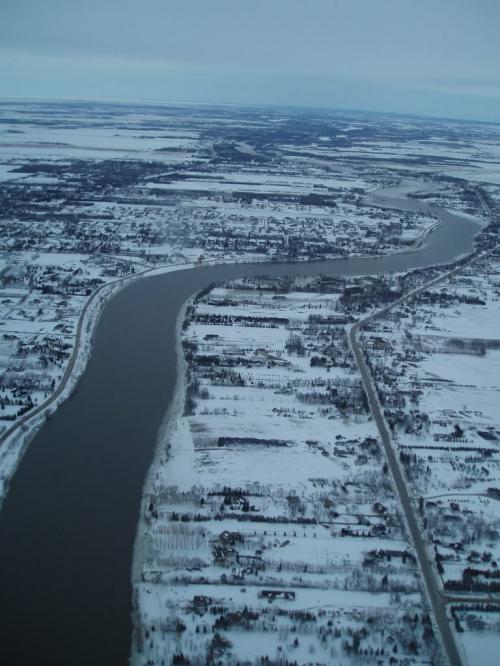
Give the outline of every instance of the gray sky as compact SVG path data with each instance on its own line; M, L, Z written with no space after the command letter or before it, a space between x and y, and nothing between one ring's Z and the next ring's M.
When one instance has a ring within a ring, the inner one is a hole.
M0 0L0 97L122 99L304 105L377 110L500 121L500 0Z

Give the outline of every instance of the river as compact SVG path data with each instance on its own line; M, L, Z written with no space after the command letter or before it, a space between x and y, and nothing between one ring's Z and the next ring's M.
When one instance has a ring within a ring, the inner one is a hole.
M248 275L309 274L347 275L391 272L451 261L459 255L470 252L479 227L468 219L442 211L442 222L425 247L414 252L394 254L383 258L355 258L305 264L246 264L198 268L140 279L117 294L106 306L96 330L92 354L76 393L59 408L33 439L13 479L0 518L0 653L3 665L123 666L128 663L131 635L131 562L143 483L154 452L158 430L174 392L176 369L175 323L179 310L188 297L210 283Z

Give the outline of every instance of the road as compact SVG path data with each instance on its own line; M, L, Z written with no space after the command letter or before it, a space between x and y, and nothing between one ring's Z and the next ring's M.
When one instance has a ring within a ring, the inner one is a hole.
M79 316L73 349L72 353L62 377L55 391L43 402L39 405L35 407L18 419L0 435L0 446L12 435L58 400L64 391L73 373L76 362L79 354L83 329L89 309L96 301L102 291L114 285L120 284L124 285L133 280L146 275L152 273L165 269L181 269L191 264L187 261L186 263L161 265L154 267L149 267L128 276L120 277L103 284L94 291L86 302Z
M68 364L56 389L44 402L35 407L18 419L0 435L0 446L9 439L12 435L58 400L65 390L74 370L75 364L79 355L82 333L87 313L102 291L111 285L116 284L125 284L133 279L144 276L148 273L152 273L163 268L172 268L171 264L166 264L154 267L148 267L131 275L114 279L97 288L90 296L86 302L81 312L78 320L74 346ZM180 170L176 170L163 175L172 175L180 173ZM180 270L183 266L189 265L190 261L183 264L177 264ZM104 242L95 247L93 251L97 251L104 243ZM26 295L21 302L27 298ZM147 205L155 205L150 203ZM114 236L116 232L111 235Z
M430 564L427 557L425 546L411 503L406 487L373 386L370 375L356 338L359 328L368 321L382 315L398 304L411 298L420 292L443 281L464 267L460 266L409 293L361 321L354 324L349 333L350 342L360 371L373 415L380 433L389 466L403 509L416 552L438 628L450 663L460 665L462 661L446 616L445 605L448 598L441 596ZM101 292L112 284L111 282L97 289L90 297L81 311L75 336L74 348L64 373L56 390L49 398L16 421L0 437L0 446L13 434L58 400L66 389L69 380L73 373L78 357L88 310L96 301ZM124 284L132 279L167 268L178 270L187 266L181 264L174 266L161 266L146 269L128 277L116 279L112 282ZM469 262L475 261L477 257Z
M368 322L385 314L397 305L409 300L424 291L439 284L480 258L476 256L464 264L428 282L354 324L349 331L349 341L360 372L370 408L381 438L387 461L406 521L409 533L415 549L420 569L422 574L437 627L446 656L451 666L460 666L463 661L446 613L445 601L440 592L434 572L433 567L428 558L425 542L419 527L403 475L392 444L390 435L376 393L373 381L357 339L358 330Z
M55 391L43 402L24 414L0 435L0 446L6 442L12 435L37 416L44 412L59 399L65 390L74 370L79 355L82 338L82 334L88 312L92 305L96 302L102 291L116 285L124 286L132 281L147 275L169 270L180 270L196 266L194 261L187 261L173 264L162 264L144 269L129 275L120 277L105 283L97 288L92 293L81 310L76 329L74 346L66 368ZM203 261L203 266L209 266L221 263L218 259Z

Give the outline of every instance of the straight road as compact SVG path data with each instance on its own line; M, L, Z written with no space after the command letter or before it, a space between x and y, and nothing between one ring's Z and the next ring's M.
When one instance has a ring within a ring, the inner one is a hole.
M349 333L350 342L360 372L369 404L383 444L387 461L401 504L423 577L436 623L447 658L450 666L461 666L462 660L454 636L450 627L444 604L439 591L432 567L428 558L424 541L413 510L407 488L392 445L390 436L373 386L372 379L357 340L356 335L362 322L353 325Z
M435 279L428 282L365 318L353 324L349 332L349 340L361 375L371 412L376 423L385 452L387 461L400 501L406 520L411 539L413 543L439 633L450 666L460 666L462 662L462 657L460 653L446 613L445 601L439 590L432 565L428 558L425 542L419 527L404 478L392 444L390 435L376 393L371 375L357 339L358 330L366 323L385 314L397 305L409 300L424 291L446 280L484 256L484 255L474 257L463 265L459 266Z

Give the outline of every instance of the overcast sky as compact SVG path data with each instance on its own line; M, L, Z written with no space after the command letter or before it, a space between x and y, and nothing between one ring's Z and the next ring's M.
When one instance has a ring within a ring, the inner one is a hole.
M376 110L500 121L500 0L0 0L0 97L150 100L299 105Z

